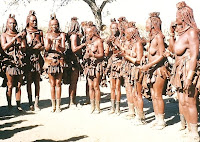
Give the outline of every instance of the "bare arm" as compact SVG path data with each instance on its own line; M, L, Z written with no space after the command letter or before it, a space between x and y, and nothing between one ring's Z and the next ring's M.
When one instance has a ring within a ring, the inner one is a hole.
M165 49L164 43L164 39L163 39L162 35L159 34L156 38L157 39L158 45L157 45L159 49L159 56L153 61L147 64L150 68L151 67L156 64L157 64L161 61L163 60L164 56L163 56Z
M57 48L63 53L65 50L65 34L63 33L61 33L61 46L59 46L59 44Z
M76 53L78 51L85 46L86 46L86 43L84 43L79 46L78 47L77 42L78 38L76 34L72 34L70 37L71 42L71 46L72 52Z
M108 56L109 54L109 46L110 45L106 44L105 49L105 56Z
M10 42L7 42L6 38L6 34L4 32L1 36L1 45L3 50L6 50L10 48L17 39L17 36L16 36L13 38L12 39Z
M197 60L199 52L199 39L198 35L196 31L192 29L193 30L189 31L189 37L188 39L189 43L190 57L190 62L189 60L190 64L189 62L190 67L188 68L192 71L195 71L197 63Z
M51 48L52 41L51 40L49 37L49 34L47 32L44 42L44 46L46 51L49 51Z
M98 39L97 43L98 45L98 52L94 54L94 57L98 59L102 59L104 55L104 51L103 44L101 40L102 39Z
M44 50L44 45L43 32L41 30L40 35L40 41L39 39L40 43L39 43L34 47L33 48L33 49L37 49L41 51Z

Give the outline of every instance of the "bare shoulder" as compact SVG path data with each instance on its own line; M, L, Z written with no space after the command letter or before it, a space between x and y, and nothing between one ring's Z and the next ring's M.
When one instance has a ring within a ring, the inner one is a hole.
M70 37L70 41L71 40L77 39L77 35L76 34L72 34Z
M65 37L65 33L62 32L60 35L61 37Z
M164 40L164 35L162 33L158 33L156 36L157 40Z
M7 33L3 33L2 32L1 37L6 37L7 35Z
M95 42L99 43L103 43L102 39L98 37L97 37L95 41Z
M192 38L198 37L199 35L198 36L198 31L192 28L191 27L188 31L188 36Z

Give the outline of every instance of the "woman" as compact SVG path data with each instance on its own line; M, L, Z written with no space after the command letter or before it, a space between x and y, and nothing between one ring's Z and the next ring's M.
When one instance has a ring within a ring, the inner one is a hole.
M104 54L103 44L101 39L97 36L96 29L94 26L95 25L88 25L88 26L86 29L86 44L87 42L86 48L86 52L84 56L84 59L86 63L84 71L85 74L88 82L89 87L89 91L91 106L91 112L92 114L95 110L95 107L98 114L99 112L100 114L100 87L99 87L101 72L102 74L102 69L101 64Z
M26 33L24 32L18 33L17 29L17 23L15 19L15 16L10 14L8 19L7 21L6 28L5 32L1 35L1 44L2 48L4 51L8 56L7 66L6 69L7 87L6 96L7 94L8 108L11 109L12 107L11 101L12 95L12 88L15 87L16 87L16 97L17 109L18 111L22 111L22 109L20 105L21 97L21 87L24 70L24 61L25 53L24 55L26 44L26 42L24 37Z
M105 48L105 56L109 56L110 57L108 61L108 67L106 70L106 74L109 74L110 85L111 89L111 109L109 113L111 114L115 113L119 115L120 113L120 108L121 90L121 80L122 78L121 73L122 61L122 57L118 55L119 51L119 50L116 46L112 41L119 37L119 33L118 24L114 18L111 22L110 29L111 34L108 40ZM116 103L116 108L115 106Z
M142 72L148 71L148 80L151 80L147 83L149 84L152 97L154 113L155 113L155 121L152 122L152 127L155 127L155 129L163 129L166 125L165 121L164 120L164 102L162 97L162 93L167 79L169 75L169 73L164 65L164 60L165 62L166 58L164 58L163 54L165 50L164 39L164 35L162 34L161 27L161 20L159 16L160 13L156 12L152 12L154 13L150 13L150 17L147 19L146 24L146 31L149 32L149 37L150 41L148 49L148 56L147 54L148 59L148 63L144 65L140 68Z
M27 48L26 52L27 56L27 68L26 72L27 82L27 89L29 102L29 106L31 110L39 111L40 109L38 106L39 101L40 83L40 75L42 72L43 63L43 59L40 53L44 48L43 33L42 31L37 28L37 18L34 11L31 10L28 15L27 18L26 25L26 29L25 29L27 34L26 36L27 44ZM35 103L33 107L32 100L32 90L31 85L33 81L35 85Z
M176 22L171 24L170 31L170 39L169 50L175 54L175 63L173 68L172 77L172 85L175 86L178 94L179 104L179 108L181 124L181 128L182 130L186 128L186 121L189 132L189 141L199 142L198 125L198 114L196 104L196 100L198 95L198 91L200 87L199 69L197 69L197 62L199 51L199 30L195 22L193 14L193 10L188 6L187 6L185 2L178 2L177 5ZM175 31L177 32L178 38L175 38Z
M132 35L133 41L134 41L132 45L133 45L132 50L132 56L131 56L128 54L122 52L121 55L127 60L133 63L134 65L131 70L132 70L132 79L131 79L133 83L133 89L132 94L133 92L133 96L135 99L135 107L137 114L135 115L137 115L135 123L136 125L140 125L145 124L145 118L143 110L143 106L142 91L142 80L141 76L142 76L140 69L139 71L139 66L140 66L143 55L143 46L144 42L142 38L141 39L138 30L135 26L135 23L131 22L130 21L128 27L131 28Z
M70 101L69 106L76 105L75 99L76 95L77 84L80 70L81 69L80 62L80 61L82 54L81 48L82 48L86 45L85 43L81 44L81 41L79 29L80 29L79 24L76 17L73 17L71 20L71 25L70 30L68 34L70 37L70 47L72 47L68 50L70 50L70 54L69 56L72 63L72 68L70 76L71 76L69 89Z
M65 50L65 34L61 32L60 31L59 27L59 23L57 19L55 14L53 14L52 16L51 14L51 19L49 23L49 28L46 35L45 40L45 52L46 50L45 57L45 63L44 68L46 71L49 77L49 79L51 90L52 111L53 112L59 112L61 111L60 107L61 99L61 84L63 72L64 62L63 63L64 58L63 57L63 53ZM55 93L55 89L56 87L56 91Z

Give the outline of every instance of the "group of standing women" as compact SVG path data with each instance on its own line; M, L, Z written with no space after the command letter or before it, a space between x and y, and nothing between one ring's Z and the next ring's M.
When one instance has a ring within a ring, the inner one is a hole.
M106 75L109 79L111 90L111 108L109 113L120 115L121 85L125 85L128 104L128 114L126 117L134 120L134 124L139 125L145 124L145 115L143 109L143 102L142 95L147 93L151 95L155 115L155 119L150 126L156 129L163 129L166 125L164 118L164 102L162 96L166 91L166 85L167 81L175 87L178 95L181 126L181 130L188 128L188 133L192 141L199 141L198 128L197 130L198 116L196 102L200 85L198 62L199 46L199 30L195 23L192 9L184 2L177 3L177 8L176 21L171 23L170 32L169 46L166 46L161 28L161 20L158 12L150 13L146 23L146 30L149 34L148 41L140 36L139 31L134 22L128 22L125 17L119 17L118 22L114 19L111 20L110 31L110 36L104 40L100 38L98 30L92 22L88 22L82 23L82 28L81 32L76 16L71 19L71 26L69 32L66 34L60 31L59 24L55 14L52 14L49 23L49 27L44 39L43 32L37 28L37 19L34 11L30 11L26 23L26 27L20 34L16 29L17 23L13 15L9 15L5 32L1 36L1 44L3 51L1 55L6 57L1 59L1 70L5 71L5 78L7 81L7 89L6 93L9 108L12 108L11 101L12 88L16 86L16 94L17 110L23 110L20 106L21 86L23 82L23 76L25 74L30 110L40 110L38 106L40 85L40 76L43 71L48 74L51 90L52 112L60 112L61 96L61 82L70 84L69 89L69 94L70 98L69 107L75 106L75 101L78 77L80 73L84 73L87 79L87 83L86 87L88 91L91 105L91 113L95 112L100 113L100 84ZM168 55L175 59L175 63L170 71L168 67L167 60ZM32 103L32 91L31 87L32 81L35 85L35 104ZM66 49L66 43L70 45ZM43 51L45 51L42 58Z

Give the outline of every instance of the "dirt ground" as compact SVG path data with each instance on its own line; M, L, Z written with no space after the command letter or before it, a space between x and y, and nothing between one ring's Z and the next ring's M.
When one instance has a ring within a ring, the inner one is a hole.
M161 142L180 142L187 141L185 137L183 137L183 132L178 132L179 124L178 102L175 99L164 96L165 106L165 120L168 126L162 130L155 130L151 128L149 123L154 119L154 115L152 107L152 103L145 99L144 100L144 110L146 114L146 120L147 124L142 126L135 126L133 122L124 118L128 110L126 97L124 88L122 88L121 108L122 112L120 116L114 115L109 115L108 113L110 109L110 90L109 86L106 88L101 88L102 95L101 98L101 108L102 112L99 114L90 114L90 105L82 105L85 100L85 80L83 79L79 80L77 88L77 100L78 104L76 108L68 108L68 85L62 85L62 106L61 104L62 112L60 113L51 113L50 88L48 80L44 79L41 83L40 100L39 105L42 111L36 112L29 111L28 100L26 89L26 85L22 87L22 97L21 101L24 112L20 113L16 111L15 94L15 89L13 89L12 103L14 107L13 107L12 111L8 111L7 106L6 95L5 97L6 88L0 87L0 141L9 142L30 142L34 141L41 142L56 142L54 141L63 142ZM2 81L0 78L0 85Z

